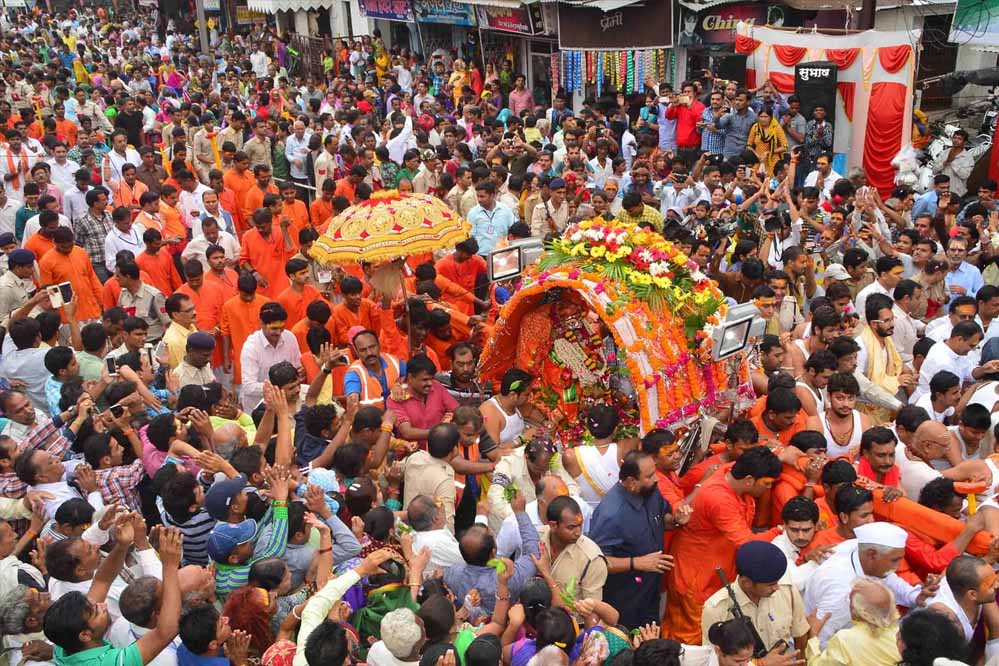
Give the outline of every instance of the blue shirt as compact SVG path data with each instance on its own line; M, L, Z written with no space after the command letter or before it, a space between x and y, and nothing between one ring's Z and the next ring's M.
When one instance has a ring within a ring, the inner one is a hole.
M975 297L978 291L984 284L982 274L978 268L966 262L962 262L957 270L948 272L945 277L945 286L948 290L951 286L956 285L962 287L967 291L966 295Z
M473 207L467 217L472 226L471 233L478 243L479 248L478 255L485 256L495 249L496 244L507 235L510 227L517 222L515 215L506 205L496 202L492 210L487 210L480 205Z
M186 646L182 644L177 649L176 654L178 666L229 666L229 660L225 657L211 657L198 655L190 651Z
M725 131L723 155L727 159L737 154L746 148L749 133L750 129L757 119L756 113L748 107L743 115L733 111L728 113L721 117L716 126Z
M702 130L701 139L701 150L709 152L713 154L720 154L724 151L725 130L711 131L706 128ZM716 122L711 108L707 107L702 113L700 121L706 124L715 125Z
M592 516L589 536L602 550L605 556L623 558L643 556L663 549L665 528L664 517L672 512L670 505L655 488L645 497L633 495L618 483L605 495ZM662 573L626 571L622 573L608 575L603 591L604 601L620 611L620 624L630 629L658 621Z
M345 373L344 380L344 389L347 396L353 394L363 394L363 387L361 379L355 370L349 370ZM382 394L383 398L389 397L390 388L387 384L387 379L385 371L388 364L384 357L380 358L382 369L382 373L377 378L382 388ZM404 377L406 373L406 362L399 358L399 376Z
M466 594L473 589L477 589L481 597L481 607L491 612L495 608L496 598L496 571L492 567L473 565L465 563L446 568L444 572L444 582L457 599L464 599ZM522 547L520 555L514 562L514 572L508 583L511 603L515 603L523 586L535 575L536 571L531 555L540 556L539 536L528 515L522 512L514 514L516 519L521 539ZM663 543L660 539L660 550Z
M57 380L51 375L46 379L45 392L47 407L49 411L49 415L55 415L60 414L62 410L59 409L59 404L61 397L61 389L64 383Z
M936 189L928 191L916 199L911 214L911 219L915 220L919 215L928 215L933 216L936 212L938 200Z
M677 146L676 139L676 119L667 119L665 114L667 106L663 104L658 104L658 111L657 122L659 130L659 147L661 151L676 150Z

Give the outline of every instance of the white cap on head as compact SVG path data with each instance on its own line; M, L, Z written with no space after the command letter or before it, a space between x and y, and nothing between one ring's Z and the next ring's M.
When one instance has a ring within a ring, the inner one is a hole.
M896 525L885 522L875 522L853 528L859 544L877 545L892 548L904 548L908 535L906 530Z

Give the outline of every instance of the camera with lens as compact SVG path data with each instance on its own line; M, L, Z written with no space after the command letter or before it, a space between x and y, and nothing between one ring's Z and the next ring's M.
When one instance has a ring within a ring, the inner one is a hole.
M785 209L778 209L763 219L763 227L765 232L770 233L776 232L783 227L791 227L791 222L790 213Z

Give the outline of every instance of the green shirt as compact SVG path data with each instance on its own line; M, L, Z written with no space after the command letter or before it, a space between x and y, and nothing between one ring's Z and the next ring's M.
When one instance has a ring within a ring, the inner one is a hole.
M75 353L79 366L79 374L84 381L97 381L101 379L104 366L105 366L103 359L87 352L83 351Z
M102 646L85 650L67 656L60 646L54 646L54 661L57 666L143 666L143 661L136 642L125 648L115 648L109 643L105 641Z

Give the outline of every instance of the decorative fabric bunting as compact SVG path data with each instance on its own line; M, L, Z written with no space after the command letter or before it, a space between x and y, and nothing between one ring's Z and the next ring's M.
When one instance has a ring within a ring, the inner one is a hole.
M783 45L774 45L773 50L779 61L784 65L790 67L795 65L803 59L807 51L806 47L799 47Z
M825 52L826 59L836 64L839 69L848 69L854 62L862 50L859 48L851 48L847 49L826 49Z
M878 57L882 66L887 72L892 73L898 72L907 62L912 52L911 46L906 44L889 47L882 47L878 49Z
M854 103L856 92L856 84L853 82L845 82L841 81L836 84L843 104L844 112L848 120L853 123Z

